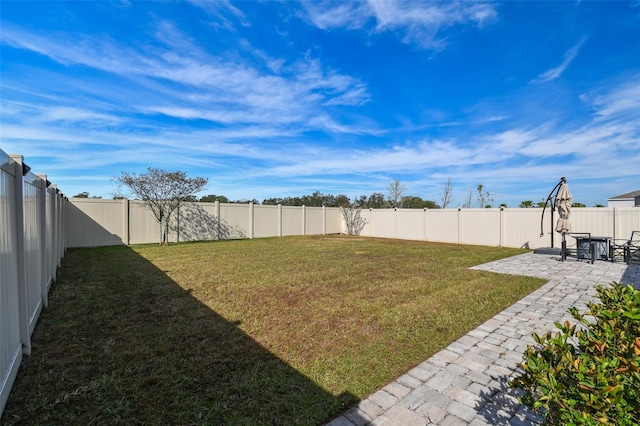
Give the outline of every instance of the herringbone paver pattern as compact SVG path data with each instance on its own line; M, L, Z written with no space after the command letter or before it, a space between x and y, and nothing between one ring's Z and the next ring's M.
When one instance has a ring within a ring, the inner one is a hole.
M516 372L516 364L522 360L522 355L528 344L533 344L532 333L543 333L554 330L554 322L574 321L567 311L572 305L581 310L596 296L595 286L615 281L632 284L640 289L640 266L598 261L593 264L573 259L561 262L557 256L529 253L500 260L472 268L500 273L541 277L550 280L545 285L495 316L367 398L329 423L328 426L379 425L399 426L426 425L524 425L539 424L541 420L518 403L516 391L508 387L507 382Z

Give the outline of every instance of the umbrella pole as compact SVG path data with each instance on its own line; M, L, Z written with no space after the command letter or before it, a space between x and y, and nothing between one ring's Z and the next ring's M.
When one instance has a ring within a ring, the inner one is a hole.
M552 189L547 198L544 205L541 218L541 230L540 237L543 237L544 235L543 223L544 215L547 205L549 204L551 208L551 247L554 247L554 236L553 231L554 227L553 218L553 214L555 207L553 200L553 195L554 191L558 190L556 193L556 198L559 191L561 185L567 181L563 176L553 189Z
M566 249L566 234L564 231L562 234L561 253L561 260L564 262L566 258L567 254Z
M555 247L554 244L554 219L553 214L555 209L552 205L551 212L551 216L550 214L551 220L551 247Z

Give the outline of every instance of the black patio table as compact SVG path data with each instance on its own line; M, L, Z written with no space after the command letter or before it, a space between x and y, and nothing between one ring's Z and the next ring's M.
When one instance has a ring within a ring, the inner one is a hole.
M596 259L603 260L609 260L609 249L612 237L604 236L594 236L586 233L584 234L569 234L576 239L577 253L578 259L590 259L592 264L594 263Z

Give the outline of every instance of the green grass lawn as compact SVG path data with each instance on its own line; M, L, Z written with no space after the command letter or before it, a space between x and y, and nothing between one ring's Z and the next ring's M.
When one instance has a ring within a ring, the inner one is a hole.
M320 424L401 374L543 284L543 280L468 270L470 266L525 252L517 249L443 244L338 236L315 236L175 244L167 247L151 245L68 250L33 338L33 352L22 365L2 418L2 424L246 424Z

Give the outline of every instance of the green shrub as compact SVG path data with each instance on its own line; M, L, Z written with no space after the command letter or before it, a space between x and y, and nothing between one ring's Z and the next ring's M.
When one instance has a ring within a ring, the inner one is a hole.
M537 345L528 347L519 366L523 371L522 375L511 381L509 386L522 389L524 394L519 401L544 417L551 425L592 425L603 424L640 425L640 292L630 285L626 286L615 282L609 287L597 286L600 303L589 303L586 313L581 315L574 306L568 311L582 324L578 328L568 322L555 324L560 331L554 334L549 332L542 336L533 333L533 337Z

